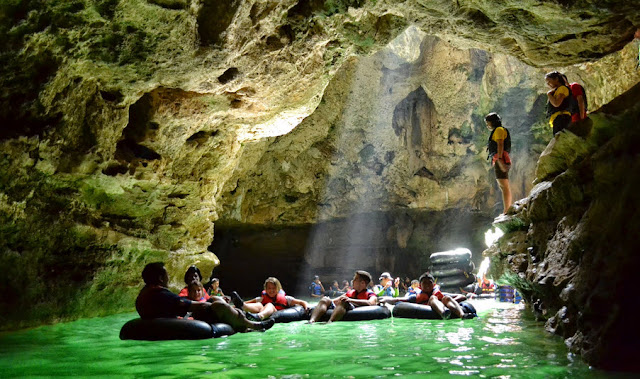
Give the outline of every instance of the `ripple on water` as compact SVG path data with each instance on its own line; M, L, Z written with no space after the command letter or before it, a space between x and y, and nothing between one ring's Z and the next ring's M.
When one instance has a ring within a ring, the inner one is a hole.
M224 338L195 341L121 341L118 337L120 325L136 315L130 314L99 318L0 335L0 371L3 377L30 376L165 376L262 377L367 377L437 375L504 377L594 376L598 371L591 371L579 360L570 359L561 338L545 334L540 324L523 317L523 309L503 306L499 309L487 310L481 318L473 320L418 320L398 319L309 325L302 322L275 325L269 332L238 334Z

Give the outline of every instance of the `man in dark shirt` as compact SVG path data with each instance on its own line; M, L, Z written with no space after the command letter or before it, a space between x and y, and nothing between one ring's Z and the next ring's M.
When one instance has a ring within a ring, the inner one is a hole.
M274 323L273 319L260 322L254 322L247 319L242 311L237 310L219 298L212 297L209 302L195 302L178 296L167 289L168 281L168 274L162 262L147 264L141 274L146 285L141 291L136 300L136 309L142 319L183 317L187 312L194 312L194 318L210 323L225 323L231 325L233 329L239 332L243 332L249 329L254 330L264 331L272 327Z

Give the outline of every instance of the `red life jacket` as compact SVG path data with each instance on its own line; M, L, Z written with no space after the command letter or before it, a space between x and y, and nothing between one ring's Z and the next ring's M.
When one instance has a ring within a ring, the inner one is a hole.
M368 300L371 296L376 296L374 292L368 289L362 291L358 293L355 289L350 289L345 295L350 298L355 299Z
M284 291L279 291L275 298L269 297L266 292L267 291L262 291L261 295L262 299L261 304L265 305L269 303L273 303L273 304L278 311L284 309L289 308L287 299Z
M431 292L432 293L427 293L424 291L420 292L416 297L416 303L421 304L428 304L429 298L434 295L441 301L444 296L440 290L440 287L436 284Z

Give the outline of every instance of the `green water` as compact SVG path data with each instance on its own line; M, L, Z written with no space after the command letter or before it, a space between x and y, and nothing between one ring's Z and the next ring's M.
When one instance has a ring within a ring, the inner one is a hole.
M244 377L248 378L271 377L321 377L450 376L539 378L548 377L612 377L607 373L592 370L578 358L571 358L561 338L548 334L518 306L495 303L498 307L481 312L481 317L473 320L424 320L396 319L309 325L302 322L276 325L265 333L244 333L224 338L194 341L120 341L118 335L120 327L136 314L127 314L85 320L0 335L0 377L74 376L151 377Z

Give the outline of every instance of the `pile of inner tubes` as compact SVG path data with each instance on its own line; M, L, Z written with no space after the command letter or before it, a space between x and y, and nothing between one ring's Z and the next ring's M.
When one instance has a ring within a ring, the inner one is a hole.
M431 254L430 259L430 267L429 271L435 278L437 283L443 292L457 293L461 293L460 288L476 282L476 277L472 272L475 268L474 264L471 260L472 254L470 250L463 248L459 249Z

